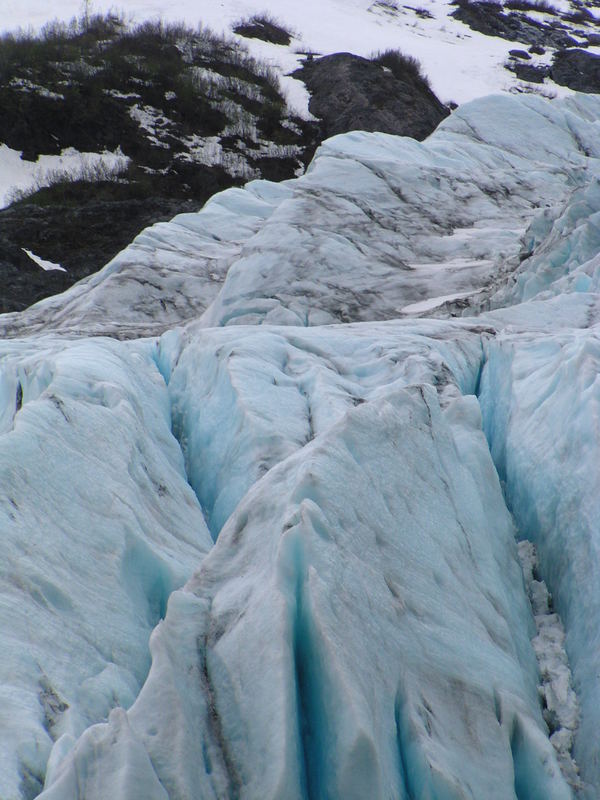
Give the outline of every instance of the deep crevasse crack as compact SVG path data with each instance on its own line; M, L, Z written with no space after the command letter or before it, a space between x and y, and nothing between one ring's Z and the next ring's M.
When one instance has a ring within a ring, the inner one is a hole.
M524 575L527 592L533 611L537 633L532 642L539 666L541 681L539 691L543 706L543 715L550 732L550 740L556 750L560 766L564 776L575 791L583 789L578 766L572 754L575 735L579 721L579 704L574 688L567 654L565 648L565 632L560 616L552 609L552 598L544 581L539 579L537 551L535 546L529 539L518 542L518 552Z

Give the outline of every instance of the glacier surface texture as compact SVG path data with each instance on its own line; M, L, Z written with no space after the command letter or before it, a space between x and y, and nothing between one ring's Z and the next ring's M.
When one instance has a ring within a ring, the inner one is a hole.
M600 97L575 95L551 102L533 97L488 97L460 107L424 142L356 131L324 142L305 176L278 185L257 181L214 197L202 210L149 228L98 274L22 313L0 316L0 450L2 546L0 573L0 796L4 800L224 800L467 800L594 800L600 796L600 218Z

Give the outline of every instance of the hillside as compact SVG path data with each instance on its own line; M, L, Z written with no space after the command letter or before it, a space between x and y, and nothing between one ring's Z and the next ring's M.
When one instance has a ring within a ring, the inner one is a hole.
M9 170L5 192L11 207L0 212L3 284L0 311L20 310L45 295L64 289L103 266L143 228L180 211L196 209L217 191L253 178L282 180L301 173L328 128L292 113L282 92L277 71L251 56L240 41L214 35L206 28L191 29L181 24L146 23L128 27L120 16L96 16L47 25L39 35L7 35L0 42L0 102L4 111L0 123L0 165L13 167L18 183L11 191ZM384 120L368 94L362 97L363 116L379 129L424 138L448 112L427 87L417 68L406 74L385 73L382 64L358 58L354 75L343 78L325 92L325 99L341 91L346 106L352 106L365 70L372 69L370 88L393 104ZM64 269L42 272L29 256L28 251ZM341 108L336 115L339 131L354 127ZM422 118L417 133L410 125L417 112ZM26 182L18 189L19 176Z
M289 113L275 74L266 65L257 63L241 48L204 30L150 23L127 29L122 19L99 16L65 25L47 26L40 37L6 37L0 44L0 102L4 111L0 123L0 141L32 163L42 157L56 168L46 173L38 169L39 179L30 187L12 192L17 202L0 214L0 239L3 244L2 270L5 275L2 310L24 307L36 299L30 279L36 276L40 297L47 293L46 281L62 289L100 268L144 227L160 219L168 219L178 211L195 209L216 192L254 177L280 179L294 176L314 149L315 127ZM65 268L59 278L44 274L27 258L24 247ZM60 165L63 153L115 153L116 159L82 157L82 164Z
M599 51L594 7L570 0L541 4L448 3L434 0L415 8L392 1L346 3L342 26L334 0L300 9L293 4L279 5L276 17L256 4L230 0L223 6L161 3L159 9L145 0L130 0L125 15L96 3L81 16L82 5L66 0L53 10L59 18L51 24L33 0L13 6L4 23L14 30L20 23L25 32L5 35L0 44L1 97L5 113L0 124L0 201L11 208L0 211L1 311L19 310L99 270L145 227L182 211L195 211L215 192L254 177L279 180L300 174L323 137L357 127L424 138L456 103L495 91L560 95L571 90L599 91ZM421 72L376 71L378 54L399 53L421 65ZM344 51L354 55L353 68L330 70L326 60ZM60 265L63 271L40 269L39 263Z

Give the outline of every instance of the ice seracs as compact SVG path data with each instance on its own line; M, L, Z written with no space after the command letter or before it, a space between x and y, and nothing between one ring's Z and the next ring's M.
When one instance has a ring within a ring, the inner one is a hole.
M347 797L514 798L515 780L522 797L570 798L545 730L537 695L536 663L529 640L532 623L516 553L514 531L482 431L477 400L459 390L473 391L481 355L480 332L462 323L424 323L416 331L406 324L313 329L199 331L176 349L167 334L162 370L173 356L169 387L190 474L218 540L185 589L171 596L167 615L151 638L153 663L147 683L130 711L87 733L62 762L43 798L102 797L112 786L111 765L126 762L148 786L154 774L168 796L272 798ZM126 758L132 748L150 757ZM253 486L236 488L243 477Z
M39 339L0 345L0 524L2 531L2 567L0 571L1 644L0 675L0 797L9 799L35 796L43 787L47 761L54 741L74 741L90 723L104 719L114 705L128 707L136 697L149 667L147 641L151 630L164 613L170 592L184 582L212 543L195 496L188 485L179 448L171 434L169 404L165 385L147 348L126 351L110 339L73 343Z
M544 581L539 580L538 560L535 545L527 540L521 540L518 545L519 556L523 569L527 589L535 619L537 634L532 641L539 665L541 681L539 689L544 705L544 717L551 732L550 740L557 751L563 772L575 789L582 789L577 765L572 756L574 738L579 722L579 708L565 647L565 631L559 616L552 609L552 599Z
M434 297L454 295L437 313L519 302L536 295L545 285L523 297L508 288L517 265L530 254L533 260L528 283L536 273L535 262L557 237L547 225L553 214L575 215L567 209L593 201L594 179L600 175L599 98L582 95L553 104L536 97L514 98L495 95L458 108L424 143L388 135L354 132L324 142L305 176L276 185L261 181L217 195L198 215L183 215L147 230L100 272L60 296L45 299L22 314L6 315L0 320L0 330L5 336L45 330L125 336L153 335L202 314L205 326L257 323L311 325L396 318ZM554 260L566 267L568 253L559 247ZM590 216L587 239L593 248L593 220ZM572 194L576 189L591 196L587 202Z
M488 356L481 380L481 401L484 425L500 475L505 482L507 498L521 532L536 544L541 574L552 592L555 607L560 613L566 632L566 646L581 707L580 727L575 739L574 753L584 778L595 787L599 786L597 730L598 722L598 684L596 678L600 650L597 624L599 599L596 591L598 568L596 537L598 471L595 457L598 419L598 360L600 355L597 324L586 330L548 331L543 336L504 334L488 344Z

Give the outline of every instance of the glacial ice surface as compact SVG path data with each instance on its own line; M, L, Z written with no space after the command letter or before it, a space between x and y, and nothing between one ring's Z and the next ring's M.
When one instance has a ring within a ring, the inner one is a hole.
M148 636L165 612L169 594L184 582L208 550L211 542L197 499L187 482L180 450L170 431L170 411L166 387L147 348L125 350L116 342L98 339L74 343L38 338L34 341L6 342L0 346L0 461L2 552L0 571L0 618L2 625L0 672L0 798L33 797L41 790L53 741L75 739L89 724L104 719L114 705L128 707L135 699L149 669Z
M216 195L198 214L186 214L148 229L99 273L75 285L62 295L44 300L22 313L0 317L0 334L10 337L51 329L77 335L107 333L121 338L159 333L201 315L205 327L238 324L316 325L415 316L409 307L435 297L455 296L435 311L435 316L459 309L501 306L529 299L548 285L541 266L533 264L528 279L519 275L518 289L511 290L515 269L525 257L552 247L561 226L573 225L578 213L568 207L599 203L593 180L600 177L600 100L594 95L578 95L552 104L538 97L491 96L460 107L424 142L377 133L352 132L323 142L305 176L279 184L260 181ZM553 279L561 277L567 254L559 247ZM597 225L588 232L590 254L597 240ZM570 259L567 270L585 267Z
M160 344L159 363L169 379L169 391L192 482L217 543L184 589L171 595L167 616L151 636L152 668L142 692L124 720L121 712L87 733L61 764L44 798L106 797L106 786L96 778L114 763L127 763L148 786L154 773L169 797L358 798L462 797L515 798L515 781L523 783L522 797L566 798L570 796L544 729L537 693L537 666L530 642L533 623L516 554L514 531L485 440L474 390L482 355L480 327L435 320L415 327L404 322L307 330L239 328L191 332L180 341L168 333ZM148 757L126 758L132 748Z
M222 193L197 213L149 229L99 274L23 313L0 318L0 468L2 475L1 641L0 798L57 800L365 798L409 800L593 800L600 793L600 695L598 451L600 134L600 98L576 96L553 104L533 97L489 97L458 109L424 144L379 134L352 133L325 142L305 177L277 186L263 182ZM534 542L540 572L525 585L516 539Z
M597 731L600 725L600 685L597 678L600 661L600 597L598 591L600 576L598 465L597 453L600 413L600 342L598 326L583 330L569 330L540 336L503 334L487 344L488 354L481 382L481 402L484 424L494 458L506 487L506 495L521 533L536 543L543 577L551 588L555 607L561 615L566 631L566 646L579 695L582 713L579 730L575 742L575 753L587 780L600 788L600 763Z

